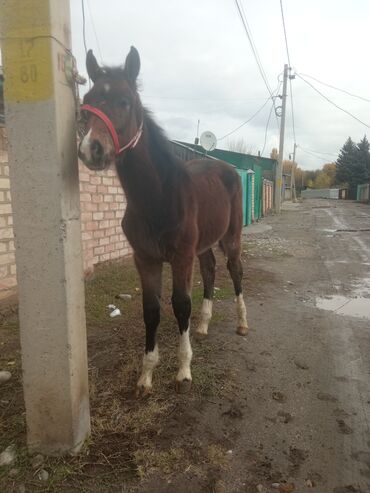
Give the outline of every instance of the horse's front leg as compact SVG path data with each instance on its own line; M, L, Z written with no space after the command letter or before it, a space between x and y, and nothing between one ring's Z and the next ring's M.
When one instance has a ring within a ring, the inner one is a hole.
M152 374L159 361L159 357L158 346L156 342L156 333L160 320L160 301L161 291L162 269L163 265L162 262L145 259L142 259L135 255L135 262L141 279L142 289L142 293L143 311L146 334L145 352L143 357L142 372L137 384L136 396L151 394L152 386Z
M179 370L176 377L176 390L181 393L185 393L190 390L192 381L190 365L192 357L192 350L190 340L191 293L192 279L194 257L178 257L171 263L173 279L173 285L172 304L175 316L177 320L180 332L179 341L178 357L179 361Z

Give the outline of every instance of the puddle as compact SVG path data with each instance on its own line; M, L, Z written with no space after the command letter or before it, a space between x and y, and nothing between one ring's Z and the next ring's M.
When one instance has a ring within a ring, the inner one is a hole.
M370 319L370 299L362 297L352 298L345 297L345 296L336 295L328 297L316 299L316 306L321 309L332 311L336 313L341 315L357 317Z
M370 278L365 278L356 282L352 291L352 296L335 295L316 298L316 304L317 308L334 312L341 315L370 319Z

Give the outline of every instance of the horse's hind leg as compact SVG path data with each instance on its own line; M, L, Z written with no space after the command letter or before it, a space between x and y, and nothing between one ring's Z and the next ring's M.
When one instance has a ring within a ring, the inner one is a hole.
M142 259L135 256L135 262L141 279L142 289L143 313L146 332L146 341L141 374L137 384L136 396L149 394L152 389L152 374L159 361L159 357L158 346L156 342L156 333L160 320L160 300L161 292L162 262L155 262Z
M240 335L246 335L248 331L247 312L243 296L242 290L243 268L241 260L241 244L240 237L226 234L224 238L221 241L221 247L227 257L227 267L233 282L237 304L237 315L238 319L236 332Z
M208 331L208 326L212 316L212 302L214 290L215 272L216 260L212 250L210 249L200 255L199 256L200 269L203 281L204 291L203 301L201 311L201 319L198 328L196 329L196 333L202 335L207 335Z
M192 357L192 350L190 340L190 326L191 304L191 288L193 268L193 258L187 258L176 256L171 263L173 279L173 285L172 304L174 313L178 323L180 333L178 354L179 366L179 370L176 377L176 390L182 394L190 390L192 381L190 365Z

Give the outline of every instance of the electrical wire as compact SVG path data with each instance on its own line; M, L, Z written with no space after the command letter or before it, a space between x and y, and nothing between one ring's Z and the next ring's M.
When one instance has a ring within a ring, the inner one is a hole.
M90 5L90 1L88 0L87 0L87 4L90 16L92 26L94 34L96 41L97 46L100 57L100 62L103 62L103 58L101 49L95 25L91 7Z
M84 0L81 0L82 14L83 26L83 41L85 53L85 55L87 55L87 51L86 34L86 22L85 11L85 7Z
M245 21L245 27L247 35L251 45L252 50L256 58L256 61L261 70L262 71L264 80L267 81L267 77L260 58L258 51L253 38L252 32L250 28L244 8L242 1L243 0L240 0L240 1L239 5L241 10L242 15L242 19L243 25ZM267 82L268 87L270 87L268 83Z
M327 163L329 162L328 159L313 152L311 152L305 149L300 146L298 146L299 149L305 153L310 155ZM331 160L330 162L332 162Z
M320 95L327 101L338 109L342 111L360 123L368 128L370 128L370 126L364 122L348 111L338 105L331 100L320 91L312 84L304 78L299 74L295 74Z
M270 100L272 98L268 97L262 106L247 120L233 130L217 140L220 141L224 139L234 133L248 123L259 114L266 105Z
M292 123L293 135L295 144L296 143L296 139L295 122L294 110L293 97L293 92L291 80L289 77L290 92L291 106Z
M299 146L300 148L309 152L323 155L334 156L336 157L338 155L334 153L330 153L321 151L317 151L310 149L304 148L301 146Z
M337 87L324 82L314 77L307 74L301 74L302 76L307 77L314 80L319 83L328 87L336 90L346 94L348 95L370 103L370 99L365 98L361 96L355 94L343 89L341 89Z
M262 78L267 89L271 99L273 102L275 109L275 116L276 112L275 101L274 102L272 91L267 79L266 74L263 67L255 45L252 34L249 27L245 13L241 2L239 6L238 0L234 0L240 18L244 28L246 34L256 62L260 72ZM278 119L277 121L277 126L279 127Z
M265 150L267 139L267 134L270 121L272 112L274 108L274 106L272 103L271 107L266 125L265 130L264 140L264 144L261 152L261 156L263 156ZM278 85L275 91L276 96L279 92L282 83L278 76Z
M261 156L263 156L265 150L267 139L267 134L270 121L273 109L274 109L274 105L272 104L271 103L271 107L268 118L267 123L265 128L264 143L261 153Z
M282 0L280 0L280 4L282 20L284 33L286 49L288 61L289 67L290 69L291 65L289 52L287 36L285 22L284 14Z
M289 50L287 34L285 20L283 5L283 4L282 0L280 0L280 4L282 21L284 34L286 51L287 55L289 70L290 72L291 68L291 63ZM288 75L289 79L290 98L291 102L291 106L292 126L294 140L294 143L296 143L295 119L294 113L293 92L292 84L290 75Z

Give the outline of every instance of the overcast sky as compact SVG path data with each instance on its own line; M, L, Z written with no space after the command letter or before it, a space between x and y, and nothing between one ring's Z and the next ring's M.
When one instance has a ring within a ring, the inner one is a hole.
M93 50L99 62L109 65L121 65L132 44L138 49L141 57L141 95L143 103L154 112L157 121L172 139L194 142L199 118L201 131L210 130L220 139L252 116L269 97L242 25L234 0L134 0L85 0L87 46ZM291 67L300 74L307 74L326 83L370 99L370 53L369 46L370 0L283 0ZM305 169L315 169L336 158L340 149L349 135L357 143L366 133L370 138L369 129L326 101L303 81L297 77L292 81L298 164ZM257 50L271 88L275 92L287 58L279 0L239 0L242 4ZM255 154L263 149L267 122L271 106L270 100L260 113L249 123L227 138L218 141L218 147L227 149L230 141L244 139L248 152ZM370 126L370 103L352 97L324 86L312 79L306 79L334 102ZM81 0L71 0L73 47L81 73L85 72L81 4ZM284 159L292 153L294 142L289 91L288 99ZM273 114L268 130L264 156L269 156L272 148L278 146L278 131L276 119Z

